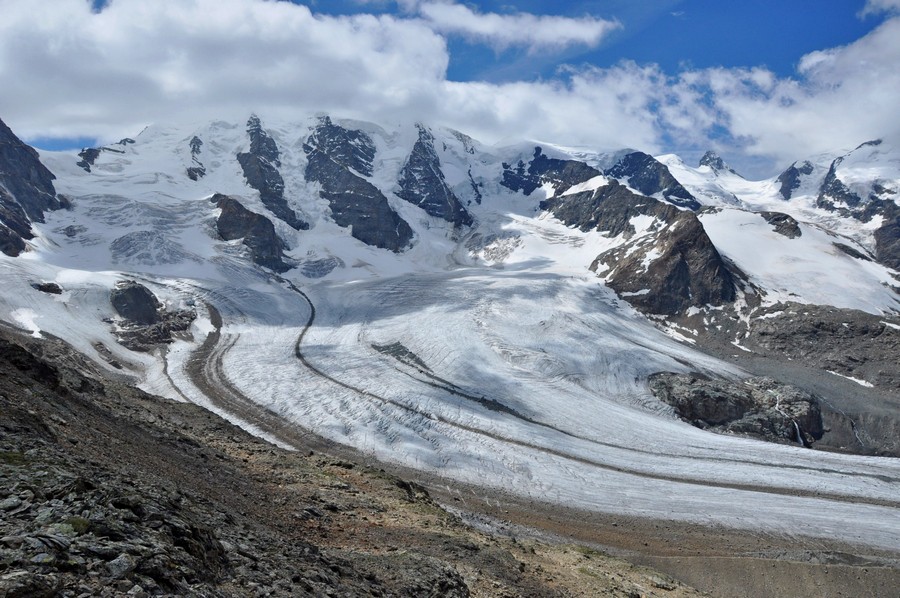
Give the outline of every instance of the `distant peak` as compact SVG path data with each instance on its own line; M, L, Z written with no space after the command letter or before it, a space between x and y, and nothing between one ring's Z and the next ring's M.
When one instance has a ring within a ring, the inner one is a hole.
M708 166L717 173L725 171L734 174L738 174L715 152L709 149L699 161L699 166Z

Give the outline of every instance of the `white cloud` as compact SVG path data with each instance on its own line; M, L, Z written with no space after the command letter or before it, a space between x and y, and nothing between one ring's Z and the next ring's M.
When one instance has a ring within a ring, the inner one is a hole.
M479 13L466 6L449 2L425 2L418 5L417 11L438 32L449 34L458 34L473 40L484 42L500 50L515 46L526 46L532 52L544 49L559 49L574 45L594 47L611 31L621 28L621 23L588 16L577 18L554 16L540 16L524 13L504 15L493 13Z
M888 13L895 13L900 12L900 0L867 0L866 4L861 12L861 16L866 16L871 14Z
M456 128L484 141L528 138L607 149L629 146L649 152L714 148L740 168L742 155L773 160L772 169L816 153L855 145L876 137L900 135L896 109L900 95L900 17L889 19L867 36L847 46L822 50L801 58L796 78L780 78L764 68L692 70L671 76L655 66L624 63L608 68L563 68L555 79L500 84L447 81L449 57L446 41L431 22L417 16L324 16L292 3L255 0L114 0L99 14L92 13L88 0L43 0L38 11L31 0L0 0L0 117L25 138L97 136L110 140L136 134L145 124L180 119L200 123L219 118L242 120L253 110L264 117L298 117L319 111L384 123L415 119Z

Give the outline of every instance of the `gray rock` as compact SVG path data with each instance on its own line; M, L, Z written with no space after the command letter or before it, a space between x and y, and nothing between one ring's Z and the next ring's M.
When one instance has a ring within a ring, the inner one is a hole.
M412 228L390 206L386 198L379 189L342 163L349 160L342 140L333 140L328 136L337 134L344 129L335 125L324 118L303 147L309 158L305 173L306 180L321 184L320 196L329 201L332 219L341 227L351 227L351 236L367 244L399 253L409 245L413 237ZM333 157L331 151L338 151Z
M106 563L106 568L111 577L118 579L123 577L134 570L137 565L132 557L126 553L122 553L112 560Z
M759 213L768 223L773 225L775 232L792 239L797 238L802 236L802 232L797 221L792 217L786 214L778 212L763 211Z
M274 214L296 230L308 230L309 224L298 217L288 205L284 195L284 181L278 170L280 166L279 151L275 142L262 127L259 118L253 114L248 121L247 130L250 140L250 151L237 154L237 159L241 166L248 185L259 192L261 201Z
M642 152L633 152L624 156L612 167L603 174L619 179L626 179L629 186L646 195L660 194L668 201L678 206L696 210L700 209L701 205L671 174L667 167L651 156Z
M799 163L795 162L778 176L776 180L780 185L779 192L785 200L791 199L793 191L800 187L803 176L807 176L812 174L814 170L813 166L810 162L806 161Z
M285 261L284 251L287 247L280 237L276 234L274 226L270 220L264 216L248 210L234 198L220 194L216 194L210 199L221 211L216 221L216 229L221 239L228 241L242 238L242 242L250 251L252 260L256 263L280 273L287 271L290 267Z
M118 284L111 292L110 298L115 311L122 317L136 324L143 325L155 324L161 320L159 311L162 306L154 294L146 287L134 281L127 281Z
M526 164L520 160L514 167L507 163L501 164L504 168L500 184L514 191L521 191L524 195L528 196L536 189L545 183L550 183L554 188L556 195L560 195L573 186L591 179L601 174L598 170L582 162L574 160L564 160L546 157L541 147L535 147L533 157L526 168Z
M793 386L778 383L770 378L752 378L739 382L712 379L696 374L657 373L650 377L649 384L655 396L673 407L680 417L698 427L752 436L770 441L810 445L822 437L824 431L820 406L816 397Z
M430 215L441 218L458 226L470 226L473 219L447 184L441 168L440 160L434 147L434 137L424 126L418 125L419 137L400 173L398 197L423 209Z
M735 170L728 165L716 152L710 150L703 155L699 161L699 166L709 166L715 173L726 172L734 174L738 174Z

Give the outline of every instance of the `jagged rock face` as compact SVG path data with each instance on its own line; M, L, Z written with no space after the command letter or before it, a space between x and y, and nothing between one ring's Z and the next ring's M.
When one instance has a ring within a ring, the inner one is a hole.
M791 199L793 191L800 187L802 176L807 176L812 174L814 170L813 165L807 161L800 163L794 163L778 176L777 181L780 185L779 192L785 200Z
M11 256L19 255L25 248L24 239L33 238L30 222L44 222L44 212L65 207L65 202L58 198L53 183L55 177L40 161L37 152L17 138L13 132L0 120L0 251Z
M222 211L216 221L217 232L222 239L228 241L238 239L243 239L243 244L250 249L253 262L278 272L284 272L291 268L284 261L285 244L276 233L274 226L270 220L264 216L247 210L242 204L233 198L220 194L216 194L210 199Z
M364 131L346 129L333 123L329 117L325 116L320 119L319 123L308 140L308 145L319 149L329 156L333 161L366 177L373 176L373 163L376 151L375 143Z
M573 186L589 180L602 174L597 170L583 162L572 160L562 160L548 157L544 155L541 147L535 147L533 157L526 168L525 163L520 160L515 167L507 163L503 163L504 172L500 184L514 191L521 191L527 196L545 183L550 183L554 188L556 196L561 194Z
M121 154L125 153L123 149L119 149L109 146L105 146L97 148L85 148L80 151L78 155L82 159L75 164L89 173L92 171L91 168L103 152L111 152ZM114 144L115 145L124 146L135 143L134 139L124 138Z
M673 407L681 418L700 428L711 428L717 431L751 436L774 442L801 444L808 447L824 433L821 410L816 396L795 387L779 383L769 378L752 378L739 382L712 380L702 375L665 373L653 374L649 380L650 387L657 398Z
M843 213L858 207L862 202L862 198L848 188L846 184L838 178L836 172L843 159L838 158L833 161L825 178L822 183L816 204L818 207L833 211L836 210Z
M400 172L398 197L423 209L430 215L441 218L458 226L468 226L472 224L472 218L462 205L460 201L446 183L439 157L434 147L434 136L426 129L419 125L419 136L406 163Z
M699 162L699 166L708 166L717 173L724 172L729 172L733 174L737 174L718 154L713 151L707 151L701 158Z
M641 152L633 152L625 156L616 164L604 173L608 176L627 180L629 186L648 196L659 193L667 200L676 205L694 210L698 210L701 206L697 201L671 174L667 167L649 155Z
M159 311L162 306L155 296L148 288L134 281L127 281L118 285L111 292L110 298L115 311L123 318L138 325L149 325L157 323L161 320Z
M773 225L775 232L783 235L789 238L797 238L802 236L802 232L797 221L792 217L784 213L763 211L759 213L767 222Z
M195 136L189 142L191 150L192 161L194 165L187 168L187 174L190 179L196 181L205 176L206 172L205 167L199 158L202 151L203 142L199 137Z
M288 205L284 195L284 181L278 170L280 165L279 152L276 143L263 129L258 118L254 115L247 122L247 131L250 138L250 151L239 153L237 157L249 186L259 191L261 201L274 214L296 230L308 230L309 224L298 217Z
M874 234L876 259L882 264L896 270L900 270L900 208L892 201L882 201L882 226L877 229Z
M598 256L591 266L592 270L605 277L607 284L635 306L647 313L673 315L685 312L688 308L727 304L735 300L735 282L731 273L693 212L683 211L653 198L636 195L614 180L608 185L591 192L578 193L550 200L541 204L567 225L577 226L583 231L598 230L612 237L624 234L627 239L636 233L631 221L638 216L652 216L655 220L648 233Z
M408 246L413 237L413 229L390 206L387 199L378 188L354 172L342 162L347 162L347 148L342 139L359 138L340 132L345 130L324 120L304 145L308 158L305 174L306 180L321 184L320 196L329 202L332 218L339 226L350 227L352 236L369 245L399 252ZM328 148L339 148L337 159L333 159ZM328 137L329 132L338 135L339 139L333 140Z

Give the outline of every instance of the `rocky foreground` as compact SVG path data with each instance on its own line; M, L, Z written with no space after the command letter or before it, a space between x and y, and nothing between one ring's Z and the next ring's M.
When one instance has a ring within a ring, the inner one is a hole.
M473 529L437 505L424 487L375 469L318 453L285 451L258 439L201 408L154 397L109 378L60 341L28 339L0 329L0 597L83 596L599 596L702 596L671 578L585 548L486 535Z

